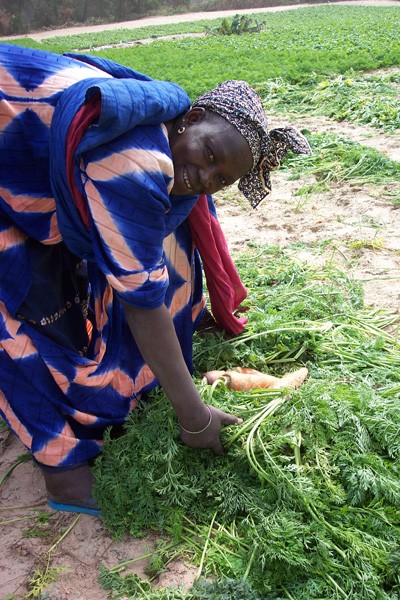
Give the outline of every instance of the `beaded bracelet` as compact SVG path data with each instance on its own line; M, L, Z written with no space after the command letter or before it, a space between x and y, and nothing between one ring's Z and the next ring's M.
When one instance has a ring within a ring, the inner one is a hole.
M190 431L184 428L179 421L179 419L178 418L178 423L180 427L182 430L183 431L189 434L198 434L202 433L211 425L212 419L212 413L210 408L207 404L206 406L209 412L209 420L206 426L202 429L198 431Z

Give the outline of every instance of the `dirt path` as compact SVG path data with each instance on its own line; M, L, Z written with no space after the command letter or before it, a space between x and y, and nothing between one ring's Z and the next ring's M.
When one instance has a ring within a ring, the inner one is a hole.
M188 22L208 19L209 20L220 18L233 16L237 14L276 12L295 9L310 6L309 4L297 4L299 5L246 9L189 13L177 15L161 16L149 17L141 19L115 23L104 24L92 26L81 26L56 29L30 33L25 36L12 36L15 38L28 37L36 41L40 41L47 38L61 36L76 35L82 33L86 33L122 29L134 29L148 26L163 25L173 23ZM400 6L400 0L349 0L341 2L341 4L346 4L370 6ZM12 39L9 35L1 39Z

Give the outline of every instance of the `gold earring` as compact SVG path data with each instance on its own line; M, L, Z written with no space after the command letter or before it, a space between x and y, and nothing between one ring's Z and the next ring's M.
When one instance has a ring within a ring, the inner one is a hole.
M186 129L185 126L181 125L183 126L179 127L178 131L178 135L179 133L180 135L184 133L185 129Z

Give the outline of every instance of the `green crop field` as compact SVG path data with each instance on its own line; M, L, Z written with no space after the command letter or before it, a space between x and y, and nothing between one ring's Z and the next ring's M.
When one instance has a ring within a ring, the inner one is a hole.
M244 79L253 85L262 84L271 79L281 78L290 84L312 80L314 75L327 76L334 74L343 74L398 65L400 60L400 15L397 8L385 7L333 6L303 8L293 11L256 15L257 21L265 23L265 27L261 33L241 36L207 36L203 38L185 39L173 42L159 40L147 45L100 50L99 54L157 78L172 80L181 85L194 97L222 80L231 78ZM106 32L45 40L43 44L23 43L59 52L75 49L94 48L100 45L115 44L145 37L204 31L212 27L213 21L200 21L192 24L184 23L161 27L119 32Z

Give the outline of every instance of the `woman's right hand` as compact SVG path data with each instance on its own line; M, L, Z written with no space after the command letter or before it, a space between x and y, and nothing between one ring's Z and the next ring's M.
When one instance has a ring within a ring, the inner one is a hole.
M181 431L180 436L181 441L186 445L193 448L207 448L211 449L218 455L223 453L224 449L220 439L220 431L223 426L243 423L242 419L209 405L205 405L208 409L208 421L205 420L204 427L197 430L192 427L189 422L183 424L179 423Z
M204 404L190 374L183 356L173 323L167 307L163 305L156 309L147 310L125 305L125 311L130 329L144 359L160 383L170 401L181 424L181 441L188 446L195 448L210 448L217 454L222 454L223 448L220 439L220 431L223 425L241 424L242 419L211 406Z

